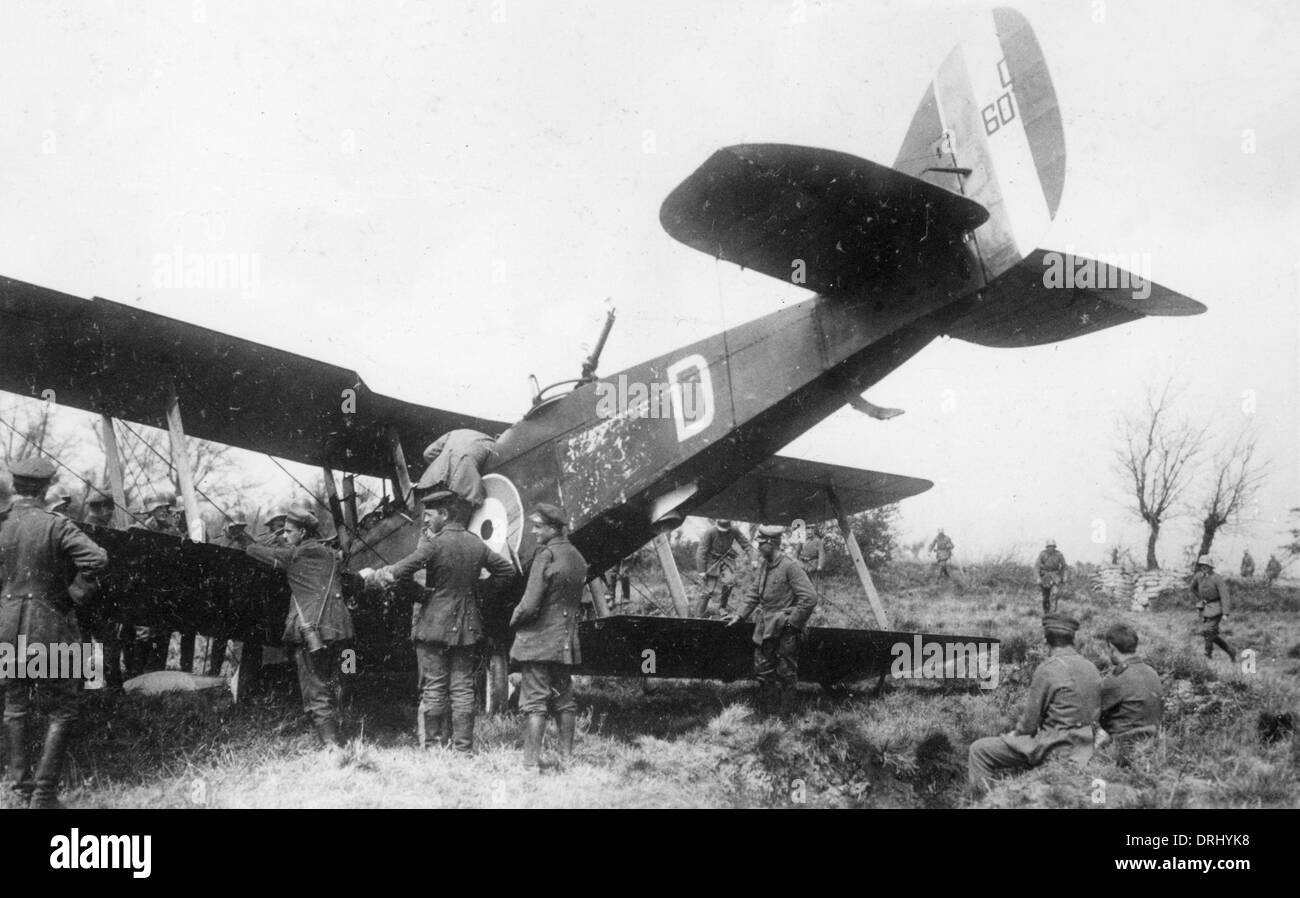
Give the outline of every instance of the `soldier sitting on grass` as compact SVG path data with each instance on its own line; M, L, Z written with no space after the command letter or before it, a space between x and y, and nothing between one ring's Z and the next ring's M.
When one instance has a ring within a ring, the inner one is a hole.
M1163 709L1162 700L1163 688L1159 675L1144 658L1137 654L1138 634L1126 623L1117 623L1109 628L1105 635L1113 668L1100 683L1100 727L1096 744L1100 748L1113 740L1115 749L1157 734Z
M1050 655L1034 672L1023 714L1015 729L1005 735L981 738L971 745L969 753L969 782L977 796L989 788L990 781L1003 774L1019 772L1043 764L1051 754L1061 751L1077 764L1083 765L1091 758L1099 709L1100 676L1095 666L1074 648L1074 635L1080 625L1074 618L1058 613L1050 613L1043 616L1043 628Z

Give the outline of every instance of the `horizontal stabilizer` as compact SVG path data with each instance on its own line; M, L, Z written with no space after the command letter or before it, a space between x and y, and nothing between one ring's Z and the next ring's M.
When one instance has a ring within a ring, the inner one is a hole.
M962 235L984 223L989 214L980 204L922 180L848 154L830 150L779 144L750 144L719 149L667 197L660 211L661 224L672 237L705 253L824 294L847 292L895 275L901 267L915 265L917 247L926 243L960 243Z
M946 332L952 337L991 347L1010 348L1048 344L1134 321L1146 316L1183 316L1204 313L1206 306L1150 280L1106 263L1069 254L1038 249L993 282L980 297L966 302Z
M781 456L774 456L717 495L691 510L691 514L751 522L788 525L794 520L822 521L833 519L835 515L828 491L833 489L845 513L850 514L894 503L928 490L934 484L927 480Z
M496 435L507 429L506 424L417 405L371 392L353 371L104 299L86 299L0 277L0 390L41 398L46 390L54 390L55 403L162 428L170 381L175 384L186 432L191 436L308 464L380 477L392 476L387 428L395 428L407 459L417 461L428 442L450 429L469 428Z

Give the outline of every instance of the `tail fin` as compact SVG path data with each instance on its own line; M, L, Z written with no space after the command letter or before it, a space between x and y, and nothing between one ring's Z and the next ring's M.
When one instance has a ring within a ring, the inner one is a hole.
M993 9L986 29L957 45L941 66L915 114L894 168L966 196L987 208L991 217L973 233L988 282L1015 266L1038 247L1057 210L1063 189L1066 158L1062 122L1054 91L1039 44L1025 17L1010 8Z

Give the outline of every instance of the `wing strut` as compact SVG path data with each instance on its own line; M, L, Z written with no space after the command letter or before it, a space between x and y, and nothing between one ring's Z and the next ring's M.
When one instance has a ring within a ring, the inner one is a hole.
M673 556L668 531L655 535L653 543L668 584L677 618L690 618L689 607L682 579Z
M863 557L856 537L851 528L847 517L833 487L827 486L826 491L828 502L833 510L847 548L863 586L880 629L889 631L890 627L884 608Z

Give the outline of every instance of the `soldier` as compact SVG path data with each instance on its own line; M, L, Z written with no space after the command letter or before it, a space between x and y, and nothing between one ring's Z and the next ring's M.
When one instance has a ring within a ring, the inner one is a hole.
M87 512L84 518L84 523L102 527L113 527L115 522L114 514L115 504L111 494L106 491L99 491L93 488L87 502Z
M567 762L572 756L577 707L573 694L569 668L582 662L578 633L578 616L587 570L586 561L565 535L567 523L560 507L540 502L530 516L531 530L538 542L523 596L509 621L516 635L509 656L522 664L519 710L527 715L523 762L525 769L537 770L548 711L556 714L561 762Z
M1253 558L1248 550L1245 550L1241 561L1240 574L1243 579L1249 579L1254 577L1256 565Z
M487 547L483 540L465 530L471 511L468 503L448 490L438 490L423 497L425 532L413 553L394 564L375 570L365 580L386 584L411 579L418 570L425 570L425 586L412 632L420 677L422 735L421 748L429 738L441 741L446 714L451 713L453 747L460 752L472 752L475 717L475 673L484 636L480 590L498 590L512 581L516 573L513 564ZM490 575L486 582L479 579L485 569Z
M67 519L44 510L45 492L56 470L52 462L43 458L26 458L10 465L16 496L6 520L0 527L0 644L16 646L20 637L30 646L43 645L52 659L58 647L82 643L75 607L95 593L94 575L106 567L108 554ZM4 726L9 746L8 770L12 802L20 807L57 808L62 763L77 715L82 680L63 671L48 670L48 677L34 678L29 668L24 678L0 679L4 692ZM43 692L50 702L49 721L41 754L33 776L27 752L28 721L34 691Z
M288 545L284 536L284 531L288 513L288 507L281 505L276 505L269 510L265 522L267 530L259 540L260 544L278 548L282 548Z
M211 540L211 544L227 548L242 549L255 541L247 532L247 515L241 510L236 509L229 514L220 534Z
M1280 575L1282 567L1275 555L1271 555L1265 569L1266 585L1271 587L1273 583Z
M1095 666L1074 649L1074 635L1080 625L1074 618L1058 613L1050 613L1043 616L1044 637L1049 647L1049 656L1034 672L1023 714L1015 729L1005 735L978 739L971 746L969 752L969 779L972 789L978 794L987 789L991 780L999 775L1040 765L1053 753L1064 750L1076 764L1085 764L1092 756L1100 699L1100 675Z
M610 606L618 605L618 594L620 589L623 602L630 602L630 572L637 559L637 552L624 558L616 565L606 571L603 578L608 594Z
M1214 647L1219 646L1230 656L1231 661L1236 662L1236 652L1220 635L1221 620L1228 614L1229 590L1223 578L1215 573L1215 565L1210 555L1202 555L1198 559L1191 585L1193 596L1197 599L1205 648L1205 657L1211 660Z
M701 572L702 579L694 612L695 617L702 618L707 616L708 607L715 590L720 588L719 609L725 612L735 583L735 565L737 546L746 553L750 548L750 541L729 520L721 519L716 521L716 526L706 532L701 539L696 552L697 569Z
M940 579L945 578L951 579L948 568L948 563L952 556L954 545L951 539L945 534L944 529L940 526L937 536L932 542L929 549L936 557L936 563L939 569L938 575Z
M809 535L805 541L798 546L797 559L812 583L816 586L825 568L825 549L820 527L814 526L809 529Z
M319 519L306 505L295 503L286 513L283 548L253 543L246 546L247 554L261 563L286 572L292 595L283 638L286 644L294 648L304 712L311 717L322 743L337 766L345 764L339 714L340 694L345 688L344 653L349 650L354 631L350 614L343 598L341 581L345 575L337 554L319 538Z
M472 508L476 508L483 503L486 495L481 481L482 469L495 453L496 441L488 435L469 429L451 430L425 449L423 456L428 465L417 486L417 491L447 489L469 502Z
M141 522L137 522L133 527L183 538L184 535L177 525L173 498L164 494L156 494L147 501L143 508L145 519Z
M1068 566L1064 555L1058 550L1054 539L1048 539L1045 548L1037 558L1036 567L1042 599L1044 615L1056 609L1058 591L1065 581L1068 571Z
M1139 640L1136 631L1128 624L1118 623L1108 629L1105 636L1113 669L1100 681L1099 746L1113 739L1116 745L1154 735L1158 730L1162 713L1162 684L1158 674L1143 657L1136 654Z
M781 542L784 529L778 526L761 526L758 532L758 548L761 560L757 579L747 589L744 602L738 612L728 618L727 626L738 625L756 611L752 638L755 645L754 674L760 685L760 710L768 714L775 707L782 718L794 711L797 687L799 651L804 629L817 604L818 597L807 574L800 565L781 552Z

